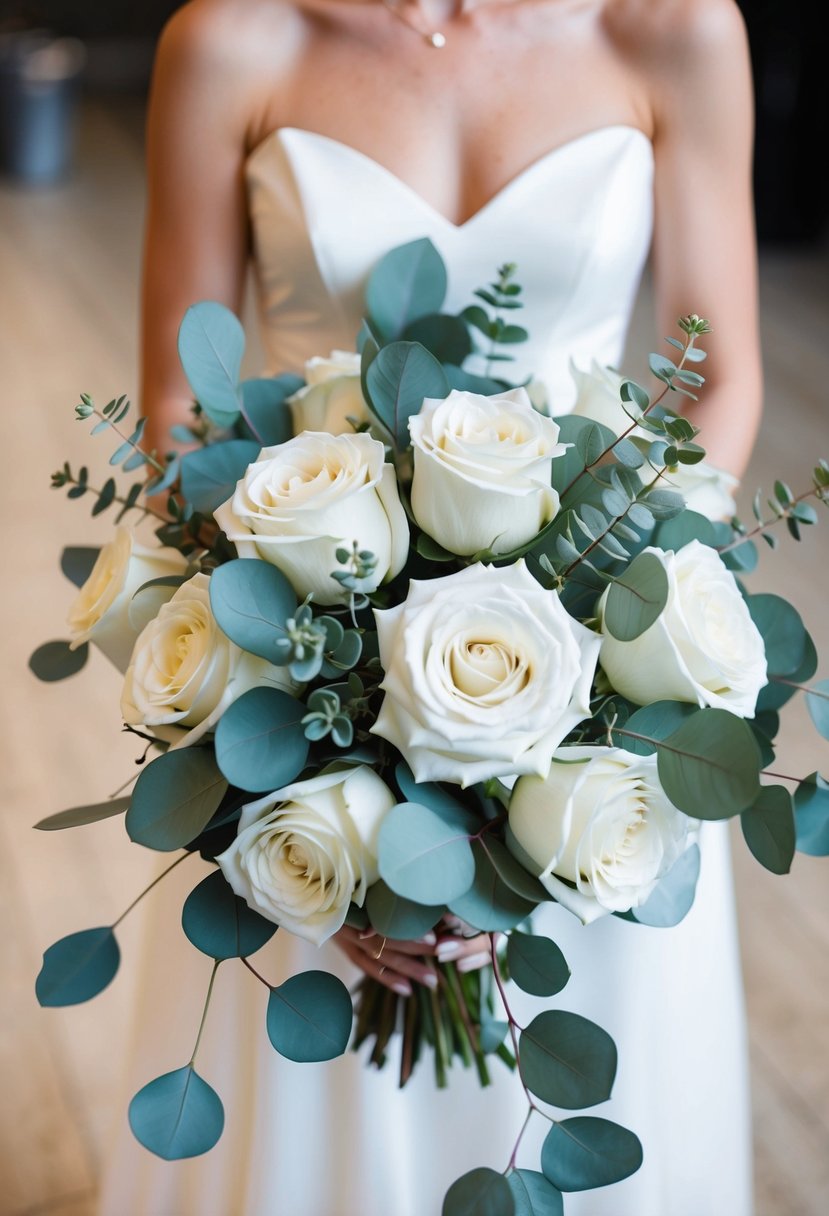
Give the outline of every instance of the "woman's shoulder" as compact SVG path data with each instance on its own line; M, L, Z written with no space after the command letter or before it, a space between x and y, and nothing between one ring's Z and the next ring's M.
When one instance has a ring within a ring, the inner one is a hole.
M743 17L735 0L694 0L690 4L685 0L606 0L602 12L603 25L607 35L626 57L672 70L703 68L712 57L718 60L745 49L746 38Z
M158 50L159 56L176 60L185 70L221 72L218 84L229 73L237 83L241 70L243 79L255 79L258 69L274 71L279 67L280 55L299 33L302 18L297 6L288 0L188 0L167 22L162 32Z

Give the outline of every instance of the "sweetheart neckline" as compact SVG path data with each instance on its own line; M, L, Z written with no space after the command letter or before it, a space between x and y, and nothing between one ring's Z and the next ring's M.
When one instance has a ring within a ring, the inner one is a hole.
M604 135L623 132L627 135L639 135L653 154L653 141L642 129L632 124L618 123L599 126L564 142L542 154L514 176L469 217L458 223L447 217L414 188L387 167L353 146L331 137L303 128L287 126L276 128L255 145L244 161L245 174L254 160L273 143L283 140L285 136L297 135L320 141L369 166L383 177L393 182L448 228L456 232L461 232L478 221L541 169L562 155L589 141Z

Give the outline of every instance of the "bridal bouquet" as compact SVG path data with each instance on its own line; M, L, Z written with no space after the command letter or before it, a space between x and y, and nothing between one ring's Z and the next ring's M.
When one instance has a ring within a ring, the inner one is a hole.
M295 1061L325 1061L363 1043L377 1066L395 1049L402 1085L425 1054L443 1086L456 1058L487 1082L493 1067L510 1067L527 1097L527 1116L550 1121L538 1171L517 1166L520 1141L451 1186L444 1216L540 1216L561 1212L562 1193L612 1184L638 1169L643 1153L636 1134L600 1116L568 1113L598 1106L612 1093L617 1048L603 1028L554 1004L520 1026L513 1009L515 988L551 1003L571 974L558 945L532 929L534 909L554 900L586 924L606 915L669 929L690 910L699 868L699 823L739 816L748 848L766 869L787 873L795 850L829 852L829 786L819 774L767 782L782 705L802 690L818 732L829 737L829 682L813 683L818 657L796 609L777 594L749 594L742 581L756 563L755 535L774 546L779 522L797 538L829 496L829 466L821 461L805 494L776 483L767 519L758 494L755 527L717 518L733 512L728 480L706 464L695 428L672 404L702 386L704 319L682 317L671 355L650 357L658 395L602 369L580 373L577 412L558 418L541 385L509 383L510 347L528 336L516 320L522 292L509 265L458 316L443 312L447 273L434 246L422 240L392 251L372 271L357 352L310 360L304 374L239 381L244 339L238 320L216 303L190 308L180 331L180 355L196 400L191 426L174 429L187 454L162 456L142 446L143 421L124 429L129 403L123 397L100 409L85 395L75 413L119 441L109 463L141 474L128 489L65 465L52 480L100 512L118 505L115 537L100 550L66 548L62 569L80 589L69 614L71 638L36 650L30 666L44 680L78 672L93 642L124 672L120 715L149 758L130 793L45 819L39 829L68 828L125 812L129 838L181 861L196 853L216 866L186 898L181 923L192 945L215 961L241 960L267 987L266 1031L275 1050ZM187 1064L148 1083L130 1103L132 1131L150 1151L170 1160L207 1152L223 1132L221 1099L196 1070L197 1050ZM272 985L249 959L280 929L321 945L345 925L377 935L376 971L351 992L324 967ZM46 951L36 990L43 1006L89 1000L110 982L120 965L115 923L66 936ZM403 996L381 983L385 945L484 934L490 964L474 972L423 954L435 980ZM167 493L152 545L141 543L122 519L152 517Z

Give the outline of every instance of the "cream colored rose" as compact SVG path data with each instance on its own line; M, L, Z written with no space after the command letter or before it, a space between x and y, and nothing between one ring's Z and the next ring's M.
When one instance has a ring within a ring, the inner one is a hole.
M764 644L733 576L714 549L694 540L676 552L647 548L664 565L669 582L668 601L657 621L634 641L622 642L612 637L604 623L600 662L613 688L631 701L642 705L665 699L723 708L740 717L753 717L758 694L768 680ZM602 612L607 591L598 605Z
M566 446L558 443L559 427L534 409L525 390L520 388L491 397L455 390L444 400L425 399L420 413L409 420L414 456L412 510L419 525L445 548L458 555L470 555L486 550L503 554L533 538L558 513L559 497L551 484L553 458L564 454Z
M523 777L516 783L509 804L509 825L515 839L550 895L586 923L612 912L622 912L641 906L695 837L699 824L675 808L668 800L657 777L657 755L639 756L621 749L599 746L564 747L556 753L547 778Z
M438 780L466 786L492 777L528 773L546 774L555 749L580 720L589 715L590 691L601 639L567 614L557 594L540 587L522 561L502 569L476 564L456 574L427 581L412 581L406 601L397 607L376 613L385 695L374 731L400 750L419 782Z
M588 371L581 370L571 358L570 371L576 386L576 400L571 413L588 418L606 427L618 437L633 424L633 419L626 413L621 399L620 390L625 378L612 368L602 366L594 360ZM636 434L647 435L637 430Z
M209 577L201 572L184 583L138 636L126 675L121 701L122 716L128 724L148 726L177 746L191 745L215 727L227 707L247 690L264 684L291 692L296 688L286 670L240 649L218 628L210 608Z
M361 356L351 352L333 351L329 358L314 357L305 364L306 385L286 400L292 411L295 434L307 430L333 434L352 433L355 429L349 419L354 419L358 425L371 419L361 390Z
M363 905L368 888L378 880L377 839L382 820L397 800L374 770L360 766L303 780L267 795L243 808L235 842L216 859L231 887L252 909L298 936L320 945L342 927L350 904Z
M187 559L170 547L154 548L138 544L129 528L118 526L113 539L102 547L91 573L73 601L68 617L73 649L86 642L93 642L121 672L126 671L137 635L129 620L129 608L133 595L143 584L157 578L172 576L183 576L187 569Z
M385 463L385 445L366 434L339 435L305 432L286 443L263 449L257 461L249 466L231 498L214 511L216 521L235 545L239 556L261 558L280 568L301 598L311 593L320 604L334 604L348 597L331 573L340 568L335 551L357 540L360 550L370 550L377 560L373 590L402 570L408 555L409 524L399 498L393 466Z

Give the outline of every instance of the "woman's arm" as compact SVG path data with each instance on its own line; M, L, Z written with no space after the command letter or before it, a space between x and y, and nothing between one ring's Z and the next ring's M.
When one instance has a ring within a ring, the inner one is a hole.
M645 48L648 74L653 81L656 169L656 211L654 267L659 336L677 335L676 318L692 311L710 320L714 332L703 340L709 359L696 367L707 379L698 405L686 401L684 411L701 430L700 439L712 463L742 477L759 428L762 398L762 374L759 344L756 258L751 181L753 125L752 89L746 39L741 15L732 0L698 0L692 5L671 1L652 5L652 29Z
M248 236L243 170L251 101L239 63L247 49L238 29L229 29L229 5L196 3L181 8L164 30L157 53L149 105L147 140L148 198L143 266L141 355L142 405L148 420L148 440L162 451L170 450L169 426L187 420L191 394L177 357L177 331L187 307L202 299L218 300L238 312L241 306L247 258Z

